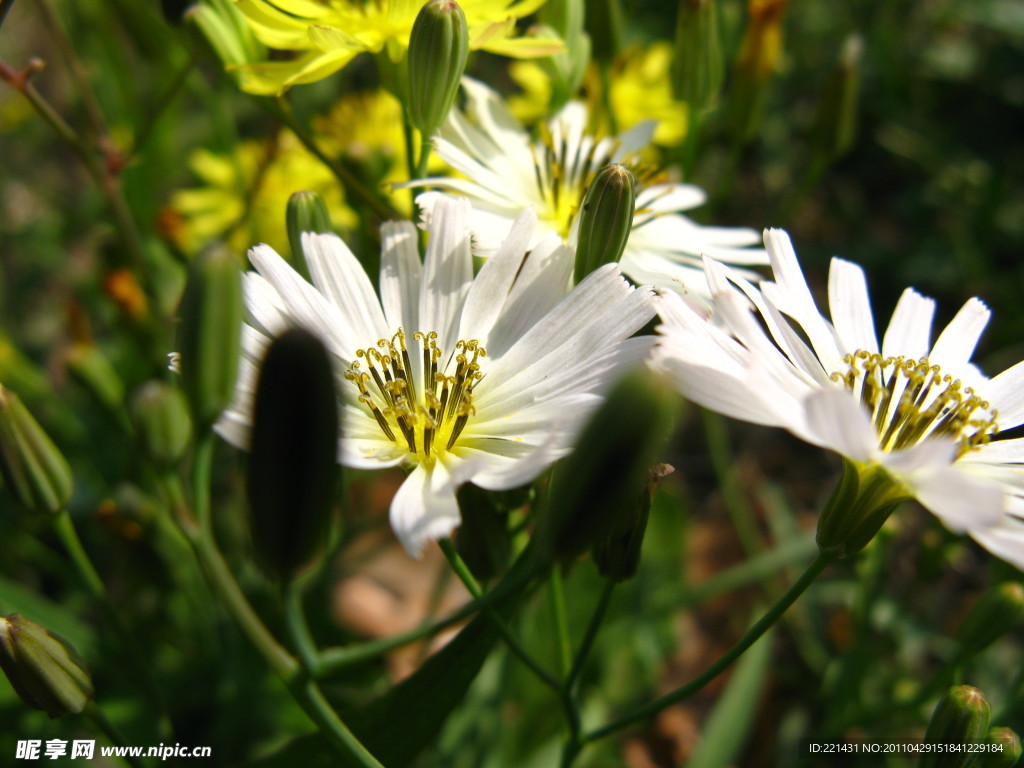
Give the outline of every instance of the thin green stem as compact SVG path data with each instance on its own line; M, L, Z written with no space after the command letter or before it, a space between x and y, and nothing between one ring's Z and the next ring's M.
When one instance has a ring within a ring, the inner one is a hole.
M55 526L56 530L68 554L90 592L95 598L105 602L107 598L107 592L102 580L92 563L81 542L69 513L65 508L56 515Z
M571 690L582 670L602 623L613 592L617 582L607 578L604 583L600 597L585 631L580 645L577 650L570 669L563 684L567 690Z
M124 155L126 163L138 155L152 135L157 125L175 98L182 89L198 61L200 56L198 47L193 46L185 63L177 72L169 85L157 100L155 107L151 110L147 111L145 120L136 132L130 150Z
M430 157L433 147L432 141L427 137L422 143L418 162L415 173L415 179L421 179L427 176Z
M310 631L303 606L303 592L297 579L292 579L282 586L282 601L286 626L294 651L307 674L313 675L318 666L318 651L316 643Z
M503 619L493 607L487 606L482 609L495 627L510 650L547 686L561 696L561 683L542 667L521 645ZM438 543L449 562L453 570L473 597L478 599L482 597L482 589L470 570L456 550L450 539L442 539Z
M113 746L120 747L125 747L128 743L121 733L108 719L95 701L90 701L82 713L93 725L101 733L110 741ZM120 755L124 761L134 768L143 768L144 764L135 757L127 754Z
M193 511L199 524L201 531L212 540L212 523L210 513L210 484L214 443L214 434L208 430L198 440L193 457L192 478Z
M727 668L744 653L769 629L778 621L785 612L806 590L829 564L835 560L833 556L819 552L815 559L801 576L790 588L743 636L735 645L707 669L690 682L671 692L640 706L623 716L585 735L584 742L595 741L623 728L652 716L667 707L687 698L700 690Z
M342 186L363 200L377 216L384 220L399 218L398 213L369 189L351 172L335 159L326 154L314 138L294 115L290 105L282 96L274 100L259 100L265 106L293 132L308 151L319 159L336 177Z
M753 511L745 499L740 483L736 482L735 463L730 451L725 420L720 415L703 409L701 413L710 456L719 488L733 524L742 545L748 555L758 554L762 548Z
M550 596L555 623L558 648L560 675L567 677L572 667L573 659L572 643L570 634L565 594L564 580L561 568L557 565L552 569L550 581Z

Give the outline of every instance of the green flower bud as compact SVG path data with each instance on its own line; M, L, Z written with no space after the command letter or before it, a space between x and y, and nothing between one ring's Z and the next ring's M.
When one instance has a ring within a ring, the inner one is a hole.
M649 515L652 497L661 478L673 472L674 468L666 464L658 464L650 468L647 480L637 499L633 514L624 514L616 519L608 534L595 543L592 553L595 563L601 575L618 583L628 580L634 576L639 565L642 545Z
M192 265L180 308L181 322L179 342L181 381L192 410L194 420L200 429L206 429L232 400L239 362L243 307L240 269L234 258L224 251L211 251L196 258Z
M620 0L588 0L585 19L586 30L590 37L592 44L594 59L603 64L609 64L616 58L622 47L621 35L624 24Z
M1005 727L994 727L989 730L985 740L990 749L977 754L975 768L1013 768L1019 761L1023 752L1020 739L1014 731Z
M677 98L688 105L692 111L703 110L718 94L723 78L724 66L719 33L715 0L680 0L677 18L676 36L672 66L672 77L674 92Z
M959 643L964 656L977 654L989 646L997 639L1018 624L1024 614L1024 586L1018 582L1004 582L991 588L977 600L956 631L955 638Z
M845 42L841 50L839 60L825 85L812 135L816 150L820 158L826 162L834 160L845 154L853 143L856 127L858 100L860 85L860 62L863 46L862 38L852 34Z
M146 383L133 397L130 405L131 415L146 455L159 465L169 467L178 463L182 458L192 438L192 425L187 402L181 390L164 382L154 380Z
M576 450L557 466L546 503L542 509L538 526L538 538L541 554L549 558L572 558L582 553L600 539L607 538L617 526L628 526L636 522L638 488L642 488L673 423L677 399L665 385L647 370L639 370L625 376L612 388L606 400L596 411L578 438Z
M294 265L301 274L308 280L310 275L302 246L301 233L309 232L324 234L333 232L329 213L325 202L318 193L311 191L299 191L290 196L286 211L286 227Z
M621 258L630 234L635 208L636 182L632 173L625 165L612 164L604 167L595 176L584 196L579 217L576 241L576 256L574 277L577 284L586 276L603 264L616 262Z
M410 38L408 55L409 89L409 116L412 123L425 137L429 136L446 120L455 98L466 64L469 48L467 23L461 7L453 0L430 0L420 11L414 23Z
M863 465L844 459L843 472L840 480L818 521L817 534L817 545L822 552L842 559L860 552L874 537L891 514L901 504L912 497L899 483L894 481L882 467L875 465Z
M15 692L30 707L44 711L52 718L71 713L80 713L93 695L94 691L88 666L65 640L41 626L25 619L17 613L0 618L0 665Z
M951 687L935 708L924 737L924 744L978 744L985 739L989 726L990 706L980 689L965 685ZM968 752L927 752L922 755L919 768L964 768L974 760L976 754Z
M287 331L271 343L260 371L254 405L252 435L247 477L253 547L259 561L268 572L288 580L323 548L330 531L333 499L339 472L336 463L339 435L339 418L333 374L327 351L320 340L306 330L297 329Z
M475 576L480 580L489 580L502 571L507 564L511 550L511 538L509 534L507 514L498 508L493 494L467 482L459 490L457 494L461 518L456 540L457 551Z
M7 489L28 511L53 514L63 509L72 495L73 479L70 467L62 454L16 395L0 386L0 469Z

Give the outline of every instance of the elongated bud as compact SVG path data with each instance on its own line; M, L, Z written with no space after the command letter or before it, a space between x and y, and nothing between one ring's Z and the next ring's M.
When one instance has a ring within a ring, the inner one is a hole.
M812 135L816 150L825 161L835 160L845 154L853 143L856 130L857 111L860 86L860 62L863 46L862 38L851 34L842 47L839 60L825 85Z
M247 480L253 547L259 561L269 573L285 580L290 578L323 548L330 530L333 498L339 473L336 463L339 435L339 419L333 374L327 352L320 340L306 330L288 330L271 343L260 371L256 394Z
M616 58L622 47L622 41L623 17L620 0L588 0L585 18L586 30L591 40L594 59L603 64L609 64Z
M1012 768L1017 765L1023 752L1020 739L1014 731L1006 727L995 727L990 729L985 739L986 749L977 753L975 768Z
M458 501L462 523L458 530L456 544L457 550L473 574L480 580L487 580L495 576L507 565L511 547L507 515L497 507L493 494L468 482L458 490Z
M574 277L577 284L586 276L603 264L619 261L629 238L635 209L636 184L634 175L625 165L612 164L604 167L596 175L584 196L579 216L576 243L576 257Z
M753 137L758 127L769 82L776 71L782 50L782 21L788 0L748 0L748 16L746 29L736 62L733 82L730 91L731 110L730 125L741 141L746 141Z
M819 519L817 530L817 545L822 552L840 558L844 558L858 553L872 540L895 509L910 497L906 490L892 479L882 468L875 466L866 466L845 459L841 478Z
M638 497L632 515L628 511L615 520L608 534L595 543L592 553L595 563L601 575L620 583L633 577L639 565L643 540L648 520L653 495L660 480L673 472L674 468L666 464L657 464L649 469L647 479Z
M924 737L924 744L964 745L981 743L986 737L989 725L990 707L984 695L979 689L966 685L951 687L935 708ZM920 768L964 768L974 760L975 754L968 751L937 751L923 753L919 764Z
M286 211L286 228L292 255L292 263L301 274L308 280L310 275L302 246L302 233L309 232L319 234L333 233L330 216L326 204L321 196L313 191L297 191L290 196Z
M540 517L538 539L542 554L551 558L572 558L584 552L597 541L608 536L617 525L628 525L636 520L638 489L642 488L673 423L677 399L661 381L648 371L640 370L624 376L611 390L606 400L595 412L579 437L576 450L556 468L552 487Z
M409 114L412 124L427 138L446 120L455 98L466 64L469 48L467 23L461 7L453 0L430 0L420 11L414 23L410 38L408 55L409 89Z
M0 386L0 467L7 490L29 511L52 515L64 508L72 495L73 479L70 467L62 454L16 395Z
M1024 614L1024 587L1018 582L1004 582L991 588L977 600L955 633L955 639L960 643L961 651L965 656L979 653L1019 623Z
M684 102L693 110L699 111L705 108L718 94L723 79L724 65L717 19L715 0L680 0L677 19L676 35L672 66L672 83L676 98Z
M213 423L232 399L239 362L243 307L240 269L234 258L224 251L212 251L199 256L192 264L188 281L180 307L181 325L179 332L180 367L182 384L198 428L203 430Z
M71 713L80 713L94 694L90 671L86 664L66 641L43 627L16 614L0 617L0 665L15 692L30 707L44 711L52 718Z
M178 463L183 457L192 437L192 425L187 402L181 390L164 382L154 380L146 383L133 397L129 408L145 455L160 466L170 467Z

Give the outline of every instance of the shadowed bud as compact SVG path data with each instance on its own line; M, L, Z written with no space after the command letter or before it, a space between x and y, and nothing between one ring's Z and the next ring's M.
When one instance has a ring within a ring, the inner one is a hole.
M493 494L471 483L467 483L458 490L458 502L462 521L458 530L456 542L457 550L473 574L480 580L490 580L507 565L511 547L507 515L497 507Z
M591 40L594 59L603 64L609 64L616 58L622 47L622 41L623 17L620 0L588 0L585 19L586 30Z
M91 675L86 664L66 641L43 627L25 619L17 613L0 618L0 665L15 692L30 707L44 711L52 718L82 711L94 693Z
M1017 765L1023 752L1020 739L1014 731L1006 727L994 727L989 730L985 740L988 749L978 753L974 768L1012 768Z
M327 352L320 340L306 330L289 330L272 342L260 370L253 415L253 426L247 478L253 547L259 561L268 572L287 581L323 548L330 530L333 498L339 473L336 463L339 435L339 419L333 374Z
M978 744L986 738L989 725L990 707L984 695L979 689L966 685L951 687L935 708L924 737L924 744L948 744L953 745ZM924 752L919 763L920 768L964 768L974 761L975 754L970 752Z
M817 529L817 545L822 552L841 559L858 553L872 540L895 509L911 497L903 487L894 481L881 467L861 465L844 459L842 476L819 519Z
M956 631L955 638L960 644L962 655L973 655L979 653L1019 623L1024 613L1024 586L1017 582L1004 582L991 588L977 600Z
M302 246L302 233L307 232L325 234L333 232L330 216L326 204L320 195L313 191L298 191L290 196L286 211L286 225L288 238L292 254L292 263L301 274L308 280L310 275Z
M73 479L70 467L62 454L16 395L0 386L0 467L7 490L29 511L54 514L65 507L73 492Z
M748 12L747 25L736 62L733 82L730 91L731 110L730 124L741 141L746 141L753 137L759 124L769 81L776 71L782 50L782 21L788 0L748 0Z
M819 106L812 136L815 147L820 157L827 161L835 160L845 154L852 144L855 136L860 79L860 61L864 42L858 35L851 35L845 42L841 50L839 60L826 83Z
M187 402L181 390L164 382L153 380L144 384L132 398L130 409L132 418L139 436L143 450L150 459L161 466L173 466L182 459L192 437L192 425Z
M549 558L572 558L584 552L596 542L610 535L616 526L633 524L636 519L638 490L642 488L673 423L677 399L657 377L645 370L639 370L625 376L611 389L606 400L595 412L576 441L577 449L557 466L547 501L541 512L538 535L541 554Z
M453 0L430 0L420 11L414 23L410 38L408 55L409 91L409 114L411 122L426 139L445 121L454 101L466 64L469 48L467 23L461 7Z
M721 86L724 66L719 33L715 0L680 0L672 65L672 83L676 97L687 104L691 110L701 111L717 96Z
M212 251L201 255L192 263L187 284L180 307L181 325L179 332L180 367L182 385L191 406L195 423L201 430L211 425L232 399L239 362L243 307L240 269L234 258L224 251Z
M634 577L640 561L642 545L649 515L652 498L660 479L674 472L674 468L666 464L657 464L649 469L647 479L636 501L633 514L623 514L615 520L607 536L598 540L593 547L592 556L601 575L620 583Z
M598 172L585 193L578 222L574 279L577 284L601 265L619 261L629 238L635 209L636 183L633 174L625 165L611 163Z

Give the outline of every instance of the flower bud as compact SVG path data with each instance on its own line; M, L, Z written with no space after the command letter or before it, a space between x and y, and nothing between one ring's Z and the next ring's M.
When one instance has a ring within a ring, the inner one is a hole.
M860 73L859 68L863 45L862 38L852 34L845 42L841 50L839 60L826 83L819 105L812 136L819 157L826 161L832 161L844 155L853 143L856 127L858 99L860 84Z
M80 713L94 694L89 668L67 641L39 625L25 619L17 613L0 618L0 665L14 690L27 705L46 712L52 719L70 713Z
M291 195L288 201L286 212L286 228L293 259L292 263L301 274L308 280L310 275L302 246L302 233L307 232L325 234L333 232L329 213L325 202L318 193L311 191L298 191Z
M619 0L588 0L585 17L586 30L591 39L594 59L603 64L609 64L615 59L622 47L621 37L623 26L622 11Z
M677 25L672 67L672 83L676 98L686 103L692 111L702 110L716 97L721 87L724 66L719 33L715 0L680 0L677 19Z
M817 545L822 552L842 559L860 552L874 537L891 514L902 503L912 497L880 467L863 465L844 459L842 476L818 521L817 534Z
M607 398L588 421L576 443L577 449L556 468L550 491L540 516L538 537L541 555L551 558L572 558L582 553L600 539L607 538L616 527L622 528L636 523L638 489L642 488L673 423L677 399L661 381L648 371L638 370L622 378L610 391Z
M511 546L507 514L497 507L493 493L480 488L472 483L466 483L457 492L461 520L456 539L456 549L473 574L480 580L489 580L502 571L508 562Z
M180 308L181 323L179 341L181 380L197 426L203 430L214 422L231 400L238 371L243 310L240 269L234 258L224 251L212 251L198 256L192 264Z
M585 193L577 223L576 240L576 256L574 278L577 284L601 265L617 261L621 258L630 234L635 209L636 183L633 174L625 165L612 164L604 167L596 175Z
M62 454L16 395L0 386L0 469L7 489L28 511L54 514L64 508L72 495L73 479L70 467Z
M412 124L427 138L446 120L455 98L466 64L469 48L467 23L461 7L453 0L430 0L420 11L415 20L410 38L408 55L409 89L409 116Z
M253 547L259 561L268 572L283 579L289 579L323 547L330 531L333 499L339 472L336 463L339 435L339 418L333 373L326 349L320 340L305 329L288 330L272 342L260 370L254 405L251 445L247 474Z
M989 730L985 741L989 749L978 753L974 768L1012 768L1017 765L1023 752L1020 739L1014 731L1005 727L994 727Z
M624 514L616 519L607 535L596 542L592 552L592 556L601 575L618 583L628 580L634 576L639 565L643 540L648 520L652 497L661 478L673 472L674 468L666 464L657 464L649 469L647 480L637 499L633 514Z
M146 383L133 397L130 405L131 415L146 456L159 465L169 467L175 465L182 459L192 437L192 425L187 402L181 390L164 382L153 380Z
M935 708L924 737L924 744L951 744L960 745L981 743L985 738L989 727L990 707L984 695L979 689L966 685L951 687ZM964 768L974 760L975 754L968 752L937 751L924 753L919 764L920 768Z
M961 653L965 656L977 654L989 646L997 639L1018 624L1024 614L1024 586L1018 582L1004 582L991 588L976 601L956 631L955 638L960 643Z

